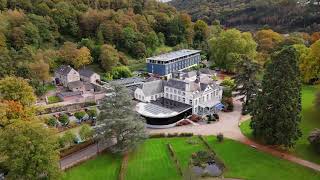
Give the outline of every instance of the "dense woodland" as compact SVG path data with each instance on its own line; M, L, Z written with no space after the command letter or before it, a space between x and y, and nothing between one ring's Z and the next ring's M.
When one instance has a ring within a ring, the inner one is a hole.
M217 19L221 21L222 24L228 27L237 27L243 30L250 30L261 27L266 26L276 30L285 32L298 30L305 31L318 31L320 28L320 5L319 0L313 0L309 1L305 0L174 0L169 2L179 10L183 10L187 12L191 15L193 20L202 19L209 23Z
M114 66L127 65L129 60L141 59L147 56L154 55L156 49L161 46L199 47L208 34L208 26L204 22L192 23L189 15L177 12L174 7L152 0L88 0L1 0L0 5L0 77L13 75L29 79L38 94L43 94L45 87L40 85L45 81L49 80L49 74L57 67L62 64L68 64L78 69L92 63L101 65L105 72L111 72ZM119 70L128 71L124 66Z

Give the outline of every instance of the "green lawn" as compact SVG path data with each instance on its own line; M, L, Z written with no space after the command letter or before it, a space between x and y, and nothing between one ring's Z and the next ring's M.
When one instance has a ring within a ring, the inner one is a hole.
M221 143L217 142L216 138L211 136L212 137L206 137L207 140L212 147L220 158L226 163L227 169L224 175L225 177L242 178L248 180L303 180L301 179L310 180L316 180L320 179L320 173L282 159L277 158L269 154L264 153L252 148L248 146L235 141L226 139Z
M48 104L52 104L57 103L61 101L59 97L55 96L49 96L48 99Z
M320 88L320 85L316 86L307 86L303 87L302 96L302 120L300 126L303 136L298 140L296 145L292 151L294 154L304 159L315 162L319 164L320 164L320 155L315 153L311 147L307 139L308 136L310 132L311 131L316 128L320 128L320 112L315 109L314 107L314 103L315 95L317 91L318 88ZM246 137L252 138L251 132L253 131L249 128L250 121L245 121L247 122L242 123L240 128L244 135L248 136Z
M150 139L144 143L136 152L130 154L126 174L126 179L131 180L150 180L148 179L157 180L173 180L180 179L180 177L173 161L171 158L166 144L167 140L165 139Z
M118 176L121 165L121 157L107 154L103 154L78 166L72 168L65 173L64 172L62 180L98 180L102 179L111 180L115 180L119 177Z
M177 156L178 160L179 161L183 171L187 169L192 153L196 152L200 150L204 150L206 149L203 143L197 136L190 138L178 138L170 139L170 143L172 146ZM188 143L190 140L196 144L192 144Z
M235 141L226 139L221 143L217 142L216 137L210 136L205 138L209 143L218 155L225 163L227 169L224 175L225 177L242 178L248 180L300 180L305 179L312 180L316 180L320 179L320 173L290 162L256 150L248 146ZM192 137L196 143L192 144L188 143L191 138L169 138L149 139L134 152L129 155L127 170L125 176L127 180L174 180L183 179L178 174L177 170L174 163L169 154L166 144L171 143L180 163L183 167L187 167L190 158L192 153L205 148L201 141L197 141L199 137ZM116 180L118 175L121 164L121 158L118 156L113 157L105 154L69 170L64 175L64 179L76 180L81 179L90 180L101 179Z

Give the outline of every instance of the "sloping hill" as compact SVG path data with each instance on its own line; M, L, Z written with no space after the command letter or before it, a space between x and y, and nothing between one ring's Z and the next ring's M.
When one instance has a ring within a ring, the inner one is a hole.
M222 21L220 22L228 27L238 27L242 29L245 29L257 27L268 26L281 31L292 30L315 31L320 29L320 5L316 2L311 3L308 1L286 0L173 0L169 3L181 11L186 11L191 15L193 20L202 19L209 23L216 19Z

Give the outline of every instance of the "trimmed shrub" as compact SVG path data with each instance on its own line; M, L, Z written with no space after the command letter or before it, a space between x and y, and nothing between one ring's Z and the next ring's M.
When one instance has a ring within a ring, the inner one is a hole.
M193 133L180 133L179 136L182 137L192 137L193 135Z
M155 134L151 134L150 133L149 138L159 138L166 137L165 133L156 133Z
M52 116L46 120L46 124L51 127L56 127L57 123L57 119L54 117Z
M90 118L92 118L97 116L97 109L95 108L91 108L93 109L88 109L86 112Z
M222 142L224 139L224 135L221 133L220 132L217 136L217 138L218 142Z
M173 134L170 133L166 136L169 138L174 137L178 137L180 135L177 133L171 133Z
M82 111L78 111L80 112L76 112L74 115L77 119L81 120L86 114L86 112Z
M61 114L58 119L60 122L61 123L64 125L67 125L69 123L69 119L68 115L64 114Z
M314 129L310 134L308 137L308 140L314 149L317 153L320 153L320 129Z
M93 130L88 124L84 124L81 128L79 132L79 135L83 141L89 139L91 139L92 138L94 134Z

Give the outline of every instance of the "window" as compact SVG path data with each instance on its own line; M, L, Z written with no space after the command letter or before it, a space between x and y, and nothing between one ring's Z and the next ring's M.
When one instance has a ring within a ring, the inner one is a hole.
M177 92L178 91L174 90L174 94L177 94Z
M168 98L168 93L167 94L166 92L165 97Z
M192 105L192 100L189 100L189 104Z

